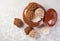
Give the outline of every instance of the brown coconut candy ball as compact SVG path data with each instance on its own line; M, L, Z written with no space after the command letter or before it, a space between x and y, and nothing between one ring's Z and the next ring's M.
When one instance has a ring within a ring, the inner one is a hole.
M24 31L26 34L27 36L29 33L33 28L29 26L27 26L24 30Z
M14 18L14 26L15 24L18 28L19 27L23 26L23 24L22 20L18 18Z
M26 23L30 26L35 27L43 24L44 23L40 21L44 21L43 20L45 13L45 8L41 5L37 3L33 2L29 3L28 5L24 10L23 14L23 18L25 22Z
M52 8L51 8L49 9L48 9L45 15L45 17L44 21L47 25L51 27L55 25L57 20L57 16L58 18L56 10Z

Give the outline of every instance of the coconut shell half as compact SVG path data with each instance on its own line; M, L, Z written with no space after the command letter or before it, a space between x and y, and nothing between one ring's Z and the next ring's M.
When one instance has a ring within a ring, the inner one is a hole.
M32 27L37 27L35 26L41 25L41 21L44 21L42 20L41 20L37 22L30 21L33 19L35 10L38 8L42 8L44 11L44 15L45 13L46 12L44 7L37 3L33 2L30 3L28 5L24 10L23 13L23 19L25 22L27 24Z

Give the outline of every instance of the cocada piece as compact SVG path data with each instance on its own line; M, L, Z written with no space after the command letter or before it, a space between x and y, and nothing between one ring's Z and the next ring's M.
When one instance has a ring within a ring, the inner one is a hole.
M18 18L14 18L14 25L18 26L16 27L21 27L23 24L22 20Z
M57 14L56 10L52 9L54 8L49 8L51 9L48 9L45 15L45 17L44 21L47 25L51 27L55 25L57 20Z
M28 35L29 33L33 28L29 26L27 26L24 30L25 34Z
M29 33L29 36L33 38L38 38L38 32L36 30L32 29Z
M40 32L44 35L46 35L50 33L50 31L48 27L49 26L42 26L44 27L40 28Z

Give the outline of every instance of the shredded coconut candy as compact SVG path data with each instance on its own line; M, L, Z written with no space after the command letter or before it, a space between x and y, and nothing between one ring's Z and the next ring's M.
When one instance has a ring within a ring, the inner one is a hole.
M35 16L32 21L35 22L37 22L41 20L42 17L43 19L44 15L44 10L41 8L39 8L35 10Z

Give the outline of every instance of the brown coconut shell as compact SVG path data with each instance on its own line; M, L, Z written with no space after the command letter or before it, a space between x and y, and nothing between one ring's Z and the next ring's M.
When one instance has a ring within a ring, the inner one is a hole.
M32 27L36 27L36 26L40 25L41 21L41 20L37 22L30 21L33 19L35 10L38 8L42 8L44 11L44 15L46 13L45 8L41 5L37 3L33 2L32 2L30 3L29 3L27 7L24 9L23 14L23 19L25 22L26 23L30 26Z

